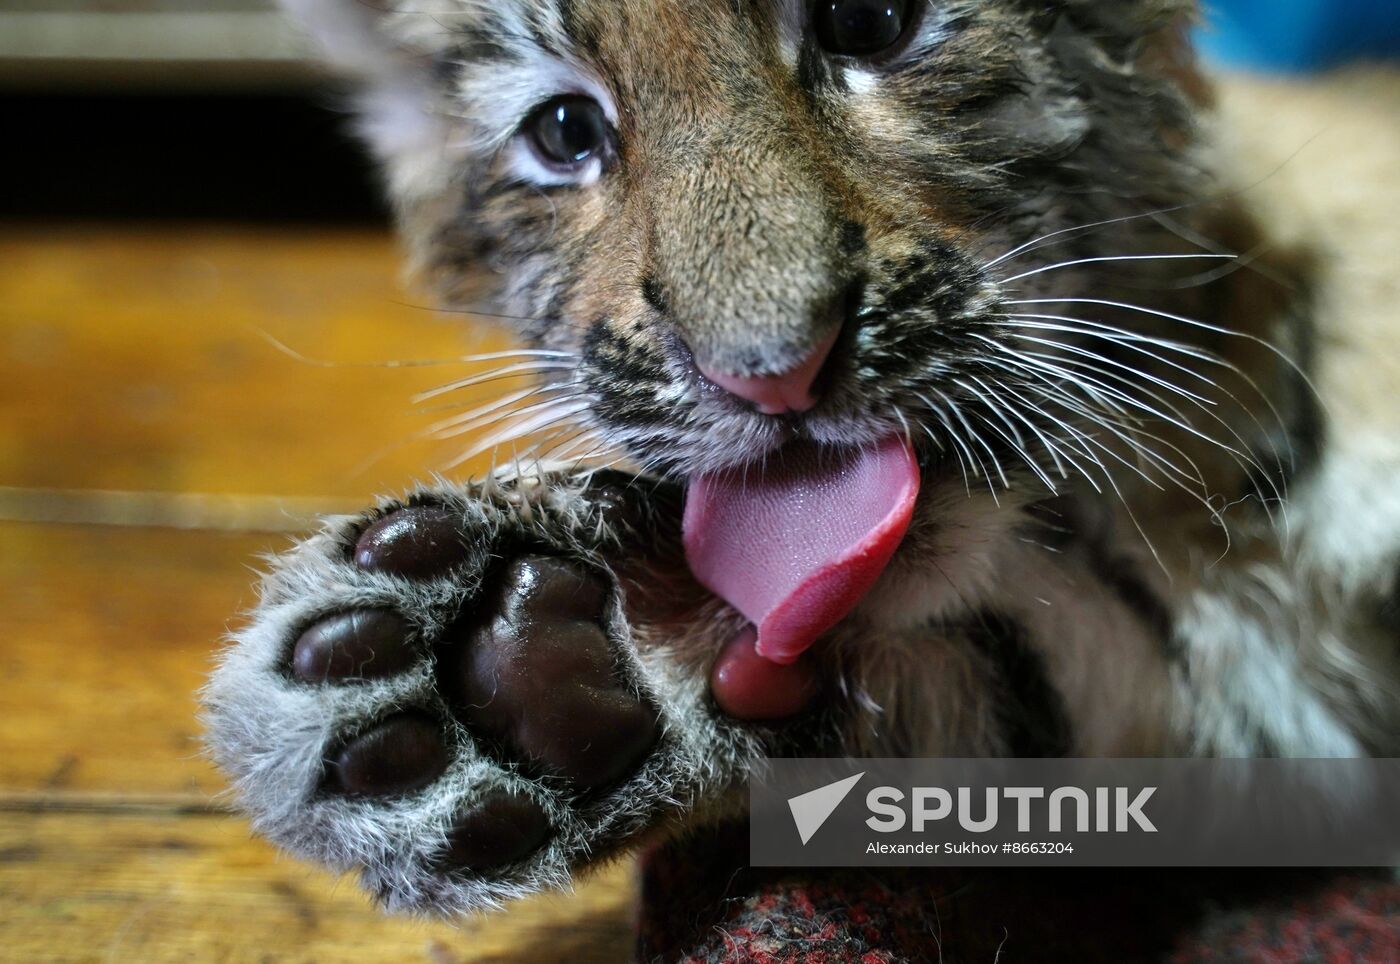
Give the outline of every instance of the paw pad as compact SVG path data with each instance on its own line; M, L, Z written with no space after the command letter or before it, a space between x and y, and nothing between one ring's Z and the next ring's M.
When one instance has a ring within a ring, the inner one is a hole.
M549 836L551 829L547 816L539 805L525 796L506 790L492 792L478 807L455 822L447 837L447 847L437 861L441 869L479 873L520 860L539 848Z
M426 787L444 773L450 761L439 724L425 716L413 714L395 717L379 724L351 741L333 758L329 774L333 785L349 794L361 796L391 796L405 794Z
M408 669L417 655L408 642L410 628L401 616L387 609L367 609L342 612L321 621L303 633L293 647L292 674L301 681L317 683L334 680L373 679L396 675Z
M468 553L468 544L457 519L449 510L439 507L424 506L404 508L387 515L368 527L357 540L354 551L354 561L360 569L409 577L425 578L437 575L462 561Z
M580 789L596 789L614 783L635 767L654 742L658 731L655 712L618 682L604 623L609 588L603 579L574 564L547 556L526 556L508 563L496 588L476 620L456 640L442 667L444 689L454 699L463 718L548 774L563 778Z

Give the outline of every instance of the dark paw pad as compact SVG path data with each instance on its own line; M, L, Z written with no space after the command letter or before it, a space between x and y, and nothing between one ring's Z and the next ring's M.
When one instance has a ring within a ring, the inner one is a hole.
M354 552L354 561L361 569L415 578L426 578L440 573L461 562L467 556L468 546L458 516L446 508L429 506L402 508L382 518L366 529L357 540Z
M579 565L544 556L525 556L508 564L493 596L483 602L483 610L462 628L442 656L443 688L455 698L464 719L546 772L587 790L616 783L638 764L657 739L657 714L620 681L604 624L609 595L607 581Z
M448 834L447 847L439 859L441 869L479 873L520 860L537 850L552 832L549 820L538 804L526 797L508 790L496 790L479 807L456 821Z
M409 669L416 655L408 641L412 631L405 620L395 612L384 609L364 609L345 612L326 618L302 633L294 647L292 663L293 675L305 682L378 679L394 675Z
M405 714L385 720L349 742L331 761L329 771L331 783L344 792L359 796L391 796L409 793L429 785L445 772L451 760L440 725L425 715Z

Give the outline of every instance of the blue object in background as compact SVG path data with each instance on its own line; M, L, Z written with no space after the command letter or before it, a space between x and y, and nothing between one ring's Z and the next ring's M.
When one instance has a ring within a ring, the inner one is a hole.
M1227 66L1279 70L1304 70L1328 67L1352 59L1400 58L1400 0L1204 0L1206 24L1198 31L1198 45L1208 60Z

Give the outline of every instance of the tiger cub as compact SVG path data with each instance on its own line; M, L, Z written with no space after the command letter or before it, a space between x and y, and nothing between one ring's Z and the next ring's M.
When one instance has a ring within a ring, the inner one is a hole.
M1400 748L1400 373L1399 196L1382 176L1400 151L1395 78L1377 74L1312 91L1243 84L1218 97L1191 57L1188 0L376 0L286 0L330 61L356 84L360 131L382 164L414 272L446 305L504 322L523 342L500 371L538 379L502 400L488 445L537 439L534 455L484 479L426 487L325 527L278 560L204 694L211 745L258 829L293 852L351 871L388 907L457 913L551 887L648 836L739 810L747 772L767 755L1394 755Z

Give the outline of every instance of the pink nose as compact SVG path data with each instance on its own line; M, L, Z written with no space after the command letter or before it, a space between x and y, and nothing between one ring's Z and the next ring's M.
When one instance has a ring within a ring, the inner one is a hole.
M814 383L835 345L839 331L834 331L814 348L807 356L794 367L780 374L761 376L735 376L718 372L703 364L699 368L704 377L729 392L752 403L762 415L778 415L806 412L816 405L817 400L812 391Z

